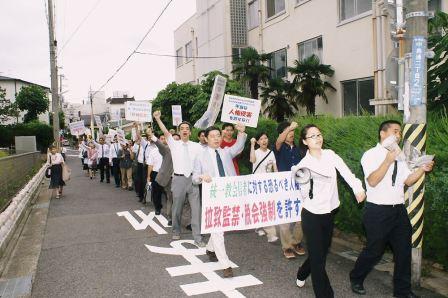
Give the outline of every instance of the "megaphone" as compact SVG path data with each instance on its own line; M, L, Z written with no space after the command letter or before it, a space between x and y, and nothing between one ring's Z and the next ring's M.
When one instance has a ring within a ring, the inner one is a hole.
M291 169L292 174L292 178L298 183L303 185L309 183L309 182L311 178L311 171L307 168L300 168L297 166L293 166Z

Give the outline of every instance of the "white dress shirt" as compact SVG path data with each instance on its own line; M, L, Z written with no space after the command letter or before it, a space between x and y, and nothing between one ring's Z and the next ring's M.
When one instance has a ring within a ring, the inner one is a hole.
M108 144L101 144L94 142L95 146L98 151L98 158L109 158L110 150L110 148Z
M119 143L112 143L111 145L110 143L109 158L112 163L112 159L114 158L118 158L118 154L121 147Z
M158 172L159 172L162 162L163 158L158 149L156 146L150 146L151 148L147 150L146 164L150 166L153 166L153 171Z
M203 148L197 143L191 141L185 142L181 140L175 141L171 135L167 138L167 142L172 154L174 173L177 174L184 175L188 178L192 173L195 159L203 152Z
M51 153L48 155L48 159L47 163L52 165L61 164L65 161L60 153L52 154Z
M204 151L205 154L209 154L211 160L213 165L214 171L219 178L219 172L217 160L216 153L216 151L214 150L218 150L219 153L219 149L215 149L214 149L210 147L208 145ZM228 174L226 171L224 165L223 167L225 174L225 176L228 176ZM220 154L220 156L222 162L223 158ZM210 173L210 175L211 175L213 176L214 175Z
M383 179L374 187L372 187L368 184L367 179L370 175L370 174L378 169L385 159L388 152L382 145L377 144L377 146L366 151L361 159L361 163L363 168L367 191L367 201L379 205L387 205L404 204L404 182L411 173L405 161L397 161L397 174L394 187L392 185L392 177L394 168L394 164L391 165L387 171Z
M148 152L150 145L151 144L146 141L147 140L141 139L140 144L135 143L133 149L135 156L136 154L137 158L138 163L145 163Z
M311 182L301 186L301 192L304 199L303 208L315 214L325 214L329 213L340 206L337 183L337 170L352 189L354 194L364 192L362 181L355 177L355 176L340 157L333 151L328 149L323 149L321 155L320 159L314 157L307 151L306 155L298 164L299 168L306 168L310 169L313 182L313 197L311 200L309 197Z

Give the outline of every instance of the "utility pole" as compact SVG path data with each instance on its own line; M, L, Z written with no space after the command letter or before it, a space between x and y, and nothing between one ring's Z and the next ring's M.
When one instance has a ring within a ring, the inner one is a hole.
M404 0L406 28L404 43L405 61L405 81L403 99L404 97L404 115L403 146L408 162L418 156L425 154L426 148L426 133L427 121L426 117L427 89L427 63L426 58L431 56L427 50L427 44L428 0ZM424 176L412 186L405 191L405 199L408 213L412 226L412 283L419 286L421 275L423 228L424 193L425 187L424 182L425 176Z
M51 87L52 99L53 121L53 135L56 146L58 149L60 146L60 138L59 133L60 129L59 124L59 105L58 82L57 59L56 55L57 51L57 42L54 35L54 23L53 2L52 0L48 0L48 14L49 36L50 59L51 75Z
M91 116L90 127L93 141L94 139L95 141L94 125L94 121L93 104L93 95L91 87L90 88L89 97L91 108Z

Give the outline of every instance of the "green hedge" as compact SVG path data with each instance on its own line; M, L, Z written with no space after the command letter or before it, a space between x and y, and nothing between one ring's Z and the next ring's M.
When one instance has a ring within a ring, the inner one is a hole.
M8 125L0 125L0 147L9 147L14 146L15 140L14 141L15 136L36 136L36 145L38 150L45 153L49 146L53 141L53 136L52 127L44 123L35 121L28 123L23 123Z
M445 237L448 230L448 182L448 153L446 149L448 140L448 122L446 114L433 114L428 116L428 137L427 150L428 154L436 154L436 165L434 171L428 175L425 197L425 207L424 242L423 251L424 257L438 262L448 269L448 242ZM340 155L357 177L363 180L362 170L360 160L365 151L376 145L379 124L383 121L388 119L403 120L399 114L385 117L375 117L371 116L338 118L330 117L299 117L295 119L301 127L310 123L316 124L321 130L324 136L325 147L333 150ZM364 236L364 232L361 221L363 204L357 204L352 192L343 180L339 178L339 190L341 206L336 218L336 225L340 230ZM271 145L273 145L278 135L276 131L277 124L273 119L259 119L258 129L247 128L248 140L259 132L263 131L267 132ZM246 146L239 163L242 174L248 174L252 171L249 161L249 153L250 143L246 141ZM296 132L296 140L298 140L298 132Z

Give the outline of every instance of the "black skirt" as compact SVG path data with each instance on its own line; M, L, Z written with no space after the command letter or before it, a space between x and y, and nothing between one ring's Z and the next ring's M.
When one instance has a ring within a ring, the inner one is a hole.
M62 174L62 164L55 164L51 166L51 175L49 188L52 189L58 188L65 185L65 182L63 181Z

